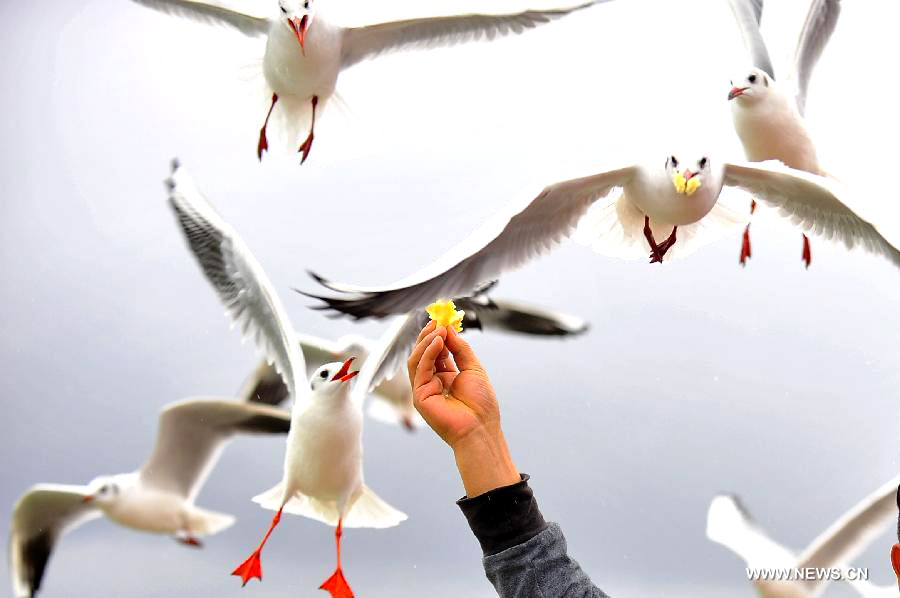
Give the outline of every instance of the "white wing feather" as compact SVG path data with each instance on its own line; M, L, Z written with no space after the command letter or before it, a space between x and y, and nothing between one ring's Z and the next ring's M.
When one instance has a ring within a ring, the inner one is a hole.
M207 278L224 304L235 325L241 327L244 337L252 337L284 380L292 397L296 400L298 388L305 393L308 388L304 359L294 330L279 297L264 271L243 241L219 215L198 191L184 169L175 162L171 176L167 181L169 188L169 201L190 247Z
M205 23L231 26L247 36L261 36L267 34L270 26L270 20L263 17L250 15L232 9L222 3L216 2L206 2L191 0L133 0L134 2L165 13L188 18Z
M823 239L841 242L849 249L859 246L869 252L886 257L900 268L900 253L894 243L900 242L900 234L891 231L889 238L884 237L887 226L893 226L889 218L879 218L872 211L872 201L868 204L851 189L832 179L789 168L775 160L759 163L725 164L725 184L738 187L774 208L809 234Z
M357 294L350 298L329 298L313 296L324 301L329 308L357 317L383 317L393 314L406 314L423 308L438 298L469 296L484 284L548 252L570 235L591 204L607 196L614 188L623 186L633 175L636 167L630 166L600 174L563 182L547 187L534 200L513 203L492 218L472 236L419 273L388 287L356 287L332 283L319 276L313 275L323 285L335 291Z
M495 15L481 14L472 14L404 20L346 29L344 35L342 58L342 68L346 68L366 59L372 58L387 52L415 48L427 48L455 45L484 38L489 41L508 34L517 34L596 3L596 0L572 7L548 10L532 10L516 13Z
M806 97L810 79L814 68L835 29L841 10L840 0L812 0L811 5L799 37L794 60L794 67L793 78L797 87L796 94L796 103L801 116L804 112Z
M763 70L774 78L775 74L768 52L767 48L760 31L760 24L763 6L763 0L728 0L738 25L745 47L751 56L753 66Z
M708 510L706 535L709 539L726 547L745 560L748 568L780 568L791 567L795 561L795 555L770 538L755 522L736 496L728 495L719 495L713 499Z

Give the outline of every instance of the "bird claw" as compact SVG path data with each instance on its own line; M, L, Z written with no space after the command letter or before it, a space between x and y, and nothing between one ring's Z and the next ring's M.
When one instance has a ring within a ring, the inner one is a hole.
M311 150L312 145L314 137L313 131L311 131L305 141L301 145L298 150L298 153L302 153L301 164L304 164L308 157Z
M198 538L191 536L185 536L181 537L176 537L176 541L184 545L193 547L198 548L203 548L203 544Z
M321 584L319 588L329 592L332 598L353 598L354 595L343 574L342 570L339 566L335 571L326 581Z
M250 580L256 578L262 581L262 577L260 551L257 550L246 560L233 571L231 575L239 576L242 580L242 587L246 585Z
M258 160L261 161L263 153L268 150L268 146L266 132L266 128L264 127L260 130L260 134L258 143L257 152Z
M676 243L676 232L677 228L673 228L673 230L669 237L659 245L651 246L650 263L662 263L665 255L668 251Z
M805 264L806 269L808 269L811 263L811 248L809 238L803 233L803 244L802 259Z

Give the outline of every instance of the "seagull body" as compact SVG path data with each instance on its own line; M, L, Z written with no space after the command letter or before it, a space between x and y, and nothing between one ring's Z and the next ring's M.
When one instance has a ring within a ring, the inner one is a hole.
M792 168L827 177L819 164L816 150L803 119L807 90L813 69L836 26L840 10L840 0L813 0L798 41L793 71L785 87L776 82L775 75L766 46L759 29L764 0L729 0L740 29L742 37L754 64L753 68L733 81L729 97L735 129L743 145L747 159L751 161L778 160ZM744 234L740 262L743 266L752 253L748 225ZM804 234L802 256L807 268L811 261L811 252L808 238ZM751 214L755 208L755 203L751 203Z
M362 468L362 425L361 402L357 396L351 397L349 381L359 372L349 372L352 359L320 366L309 381L299 340L274 287L245 243L202 196L176 161L168 181L169 201L189 246L206 276L233 319L248 337L254 338L282 379L289 397L294 399L284 461L283 479L278 485L253 498L262 506L277 512L257 549L231 573L240 576L244 584L254 578L262 579L261 552L284 512L306 516L336 527L337 566L334 573L319 587L340 598L353 596L341 567L340 548L343 527L391 527L406 519L406 515L389 506L364 484Z
M21 497L14 508L10 539L10 562L15 596L30 598L36 594L55 543L62 534L85 522L103 515L122 526L141 531L171 535L184 544L200 547L199 537L216 534L235 522L232 516L195 507L194 501L229 438L238 433L287 433L291 422L289 412L267 406L215 399L191 399L167 405L160 414L157 444L150 458L139 471L97 478L86 486L37 484Z
M282 111L287 136L293 144L298 138L296 127L308 122L309 132L299 147L302 164L307 159L313 143L316 117L333 95L340 72L362 61L396 50L444 46L520 33L604 0L593 0L568 8L526 11L496 15L476 14L403 20L360 27L342 27L330 22L316 11L317 0L278 0L279 16L270 18L255 16L235 11L217 2L192 0L134 0L148 7L204 21L228 25L251 37L267 37L262 69L271 99L258 141L257 154L259 160L268 148L267 127L275 109Z
M603 173L548 186L532 201L512 203L466 240L425 269L394 284L382 287L364 287L334 283L314 274L315 280L344 297L313 296L325 302L325 307L356 317L384 317L420 309L439 298L469 296L483 285L547 252L579 228L582 242L591 243L600 252L627 257L650 255L650 262L660 262L670 250L684 254L743 221L718 200L723 187L736 187L758 198L815 235L830 240L843 242L848 248L859 246L888 258L900 267L900 252L883 235L881 227L894 225L867 214L867 204L851 189L834 180L791 169L777 162L735 164L714 162L706 156L694 161L682 160L673 155L657 162L615 169ZM614 188L622 188L622 194L614 201L606 200ZM898 231L890 231L895 244L900 240Z
M771 539L756 523L736 496L721 495L714 498L710 505L707 518L707 538L728 548L744 559L749 569L826 569L845 567L862 553L896 516L895 496L900 477L896 477L859 502L819 536L801 554L796 554ZM828 583L827 579L809 580L754 580L754 584L763 598L813 598L821 594ZM884 598L897 595L896 588L881 588L862 580L847 580L864 598Z

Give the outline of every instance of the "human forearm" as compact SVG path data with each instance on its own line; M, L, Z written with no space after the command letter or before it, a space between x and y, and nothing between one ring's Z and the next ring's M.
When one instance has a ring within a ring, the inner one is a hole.
M480 428L472 431L454 443L453 448L456 463L468 498L472 498L499 487L512 485L520 481L520 474L513 461L503 434L498 423L494 429Z

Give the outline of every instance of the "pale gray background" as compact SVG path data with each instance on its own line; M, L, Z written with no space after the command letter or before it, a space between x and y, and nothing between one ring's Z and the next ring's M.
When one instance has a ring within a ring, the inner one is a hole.
M532 194L549 181L619 165L625 152L639 150L661 161L669 149L661 140L702 143L715 158L740 157L725 101L730 76L743 70L743 50L726 2L614 2L518 39L362 64L341 79L345 117L324 122L308 164L274 151L260 167L253 153L263 107L244 100L249 84L237 84L257 48L230 32L179 21L125 1L2 3L0 131L4 140L0 262L4 463L0 501L9 510L20 492L37 481L81 483L100 473L127 471L139 465L154 441L156 413L163 404L192 394L232 394L258 357L230 331L217 300L189 256L165 202L162 182L171 157L178 154L218 209L241 233L279 289L298 330L330 337L353 331L376 336L383 326L325 319L289 288L316 289L303 273L306 267L355 283L390 282L429 262L509 200ZM519 468L530 473L545 515L564 526L572 553L611 596L751 596L741 561L703 536L707 503L720 490L739 492L773 536L798 549L898 469L898 272L882 260L813 242L813 268L802 271L798 233L762 219L755 227L755 257L746 271L739 268L736 235L666 267L607 259L573 243L504 280L495 295L528 300L584 316L593 324L589 336L562 343L477 334L470 337L489 369L503 405L506 431ZM237 524L198 552L98 521L65 538L46 575L45 596L312 596L333 565L332 530L306 519L288 518L270 541L264 559L265 581L242 590L228 572L254 547L271 516L248 500L280 478L282 441L243 438L228 450L198 502L239 516ZM428 430L412 435L374 422L366 428L366 475L372 487L411 518L390 531L352 530L345 535L346 571L359 596L490 596L477 547L452 501L462 493L448 450ZM846 3L844 18L810 89L809 120L829 170L854 183L874 173L872 203L896 204L896 119L897 8L890 3ZM344 2L333 4L361 20L472 9L475 2ZM806 2L768 9L766 21L777 66L790 56ZM890 582L888 531L855 565L870 567L874 581ZM491 2L491 10L523 7L521 2ZM851 595L835 586L827 596Z

